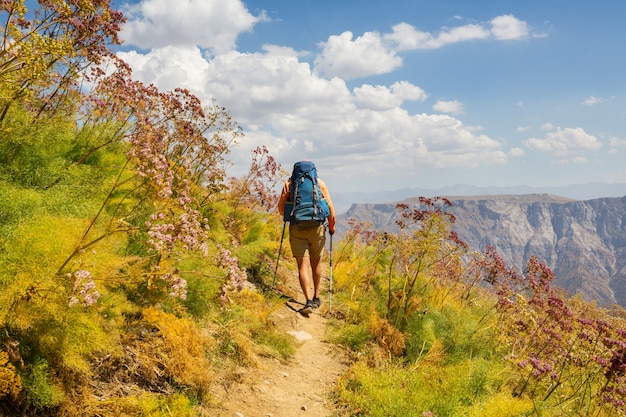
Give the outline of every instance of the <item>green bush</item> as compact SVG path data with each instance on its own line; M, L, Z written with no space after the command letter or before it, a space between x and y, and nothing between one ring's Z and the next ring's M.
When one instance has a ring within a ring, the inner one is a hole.
M345 346L356 352L362 351L367 345L367 344L373 340L373 336L367 327L362 324L341 323L339 322L330 326L333 328L329 336L329 340L333 343Z
M24 387L28 403L35 408L41 410L59 405L65 398L62 389L54 384L50 379L49 366L48 362L43 357L37 357L29 367L27 372L22 377Z

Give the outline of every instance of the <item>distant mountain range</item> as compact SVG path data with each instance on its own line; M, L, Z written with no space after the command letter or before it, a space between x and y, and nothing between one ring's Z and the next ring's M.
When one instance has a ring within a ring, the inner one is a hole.
M410 197L459 196L502 195L543 194L549 194L561 196L575 200L587 200L606 197L620 197L626 195L626 183L589 183L576 185L535 187L526 186L502 187L478 187L469 185L459 184L438 189L414 188L404 188L392 191L368 192L356 192L334 193L330 189L333 203L337 213L345 213L353 203L390 203L400 201Z
M586 186L559 187L560 195L542 194L490 195L455 197L447 195L462 191L451 186L448 190L456 192L437 192L436 195L446 195L452 202L451 212L456 216L455 231L473 249L481 252L489 245L493 246L509 266L522 270L531 255L535 255L556 273L555 284L573 294L580 293L588 301L597 301L599 305L619 304L626 308L626 197L580 199L583 195L596 194L626 194L626 184L591 184ZM349 219L370 223L378 230L394 231L398 216L394 203L352 204L347 212L339 216L337 234L342 235L347 229ZM416 192L412 198L402 200L407 204L419 205L417 195L428 196L432 193ZM484 193L486 189L470 187L472 191ZM386 198L392 198L390 193Z

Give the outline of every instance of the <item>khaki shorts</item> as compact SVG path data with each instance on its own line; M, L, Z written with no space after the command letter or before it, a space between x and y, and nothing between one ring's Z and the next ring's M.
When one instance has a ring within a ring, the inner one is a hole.
M303 257L308 255L312 257L321 257L325 245L326 237L326 231L324 223L320 223L320 226L308 227L300 227L294 224L290 224L289 230L290 236L290 244L293 256L296 257Z

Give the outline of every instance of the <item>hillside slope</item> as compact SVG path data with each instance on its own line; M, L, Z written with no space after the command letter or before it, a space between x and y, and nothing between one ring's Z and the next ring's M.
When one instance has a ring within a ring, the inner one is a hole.
M531 255L535 255L555 272L557 278L555 284L572 293L581 293L587 301L595 300L601 305L619 304L626 307L626 197L575 201L547 194L463 197L449 197L453 205L450 210L458 219L453 229L475 250L482 251L488 245L494 246L509 266L522 269ZM373 224L379 230L394 230L397 215L394 204L354 204L339 220L339 234L346 230L350 218ZM411 204L418 204L417 198L402 201Z

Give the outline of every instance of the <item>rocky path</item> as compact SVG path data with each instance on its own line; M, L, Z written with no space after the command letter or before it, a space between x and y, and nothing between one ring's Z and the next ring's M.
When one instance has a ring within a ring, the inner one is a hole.
M328 417L333 415L334 407L330 394L338 377L345 372L348 365L345 354L337 347L324 341L327 320L324 316L328 311L328 305L324 305L307 318L294 311L300 307L296 302L286 302L284 306L273 314L270 319L297 339L299 346L295 355L285 364L274 358L261 358L258 368L246 369L238 383L221 392L213 393L217 398L218 407L210 411L219 417L295 417L299 416L316 417Z

